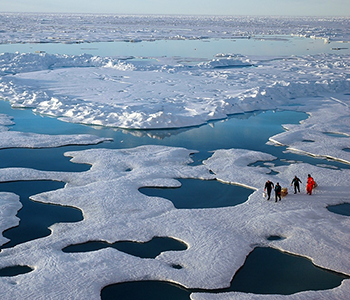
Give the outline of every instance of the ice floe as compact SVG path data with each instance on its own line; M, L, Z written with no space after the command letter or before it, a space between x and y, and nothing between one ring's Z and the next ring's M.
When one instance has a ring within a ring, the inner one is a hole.
M271 142L282 145L288 145L289 150L319 157L335 159L346 163L350 163L350 153L343 150L349 147L350 131L349 132L350 124L350 113L348 100L339 102L331 96L328 102L324 107L317 108L312 111L312 116L298 125L283 125L287 131L269 138ZM341 133L338 135L330 136L326 133L332 133L336 134Z
M19 217L16 217L17 212L22 206L21 202L19 200L19 196L16 195L11 193L0 192L0 233L1 231L0 240L0 245L4 244L4 243L8 242L8 238L7 240L2 234L5 230L18 225L19 221Z
M0 131L0 149L11 148L41 148L56 147L70 145L88 145L97 144L102 142L108 140L107 138L101 138L96 136L83 134L79 135L51 135L12 131Z
M80 58L76 65L74 56L64 58L73 66L62 68L60 63L57 67L53 64L48 70L46 61L62 60L62 56L56 55L38 54L41 62L38 67L31 62L37 59L31 54L20 67L26 71L13 75L9 74L2 77L0 95L9 100L14 107L32 107L36 112L57 117L65 121L88 124L127 128L176 128L203 124L209 120L223 118L230 114L248 111L272 109L294 106L294 109L308 109L308 98L318 101L313 106L328 105L329 99L315 98L330 95L343 98L350 85L347 76L349 65L349 56L327 55L320 55L279 59L255 59L248 57L219 58L207 63L200 63L196 66L176 65L157 63L142 64L136 61L124 62L96 58L84 55L86 66L81 68ZM20 58L28 54L17 54ZM239 69L233 66L244 66Z
M0 114L0 132L9 130L8 129L7 125L8 126L12 125L15 123L11 120L13 119L9 116L4 114Z

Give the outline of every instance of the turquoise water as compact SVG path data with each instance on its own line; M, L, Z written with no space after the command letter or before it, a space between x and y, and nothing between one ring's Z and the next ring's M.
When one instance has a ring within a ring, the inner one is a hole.
M66 54L70 55L89 54L101 56L133 57L158 57L165 56L170 57L197 58L212 59L218 53L269 56L278 56L305 55L323 53L350 53L349 48L343 46L341 50L332 50L340 47L341 43L333 42L329 44L325 44L323 40L288 36L256 36L252 38L222 39L186 40L170 40L146 41L134 43L128 42L107 42L76 44L60 44L48 43L26 44L4 44L0 45L0 53L8 52L33 53L40 51L52 54Z
M285 147L265 145L270 137L283 131L281 124L296 124L308 117L307 113L288 111L258 111L249 113L233 115L226 119L220 121L210 122L202 126L165 130L126 130L87 126L62 122L56 119L33 114L31 110L12 109L7 101L0 101L0 112L13 116L15 125L10 126L10 130L26 132L32 132L46 134L93 134L101 137L112 138L114 142L107 142L92 146L72 146L47 149L4 149L0 151L0 167L30 167L43 170L66 171L84 171L90 166L69 163L69 158L63 156L64 152L89 148L112 148L116 149L136 147L142 145L161 145L187 148L193 150L200 151L192 156L196 165L213 154L209 151L220 149L240 148L270 153L278 158L274 163L279 166L287 163L284 161L303 161L314 165L321 164L339 168L349 168L349 165L334 161L317 159L309 156L303 156L291 153L285 153Z

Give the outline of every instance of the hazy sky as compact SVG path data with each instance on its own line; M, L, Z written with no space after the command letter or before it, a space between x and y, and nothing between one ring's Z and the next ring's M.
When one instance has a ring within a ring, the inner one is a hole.
M299 15L303 16L307 15L312 16L350 16L350 0L176 0L100 0L96 1L82 0L0 0L0 12L61 12L84 13L102 13L125 14L198 14L221 15Z

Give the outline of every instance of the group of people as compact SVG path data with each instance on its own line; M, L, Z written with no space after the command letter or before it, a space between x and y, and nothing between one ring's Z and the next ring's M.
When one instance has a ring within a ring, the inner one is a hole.
M274 189L275 195L275 202L280 201L281 201L281 196L282 188L278 181L275 186L272 181L267 180L265 184L264 190L267 194L267 200L270 200L271 193L272 189ZM315 182L311 175L309 174L308 173L306 189L307 193L307 194L311 195L312 194L312 190L315 186ZM294 194L298 193L297 192L297 190L300 194L300 183L302 183L302 182L296 175L291 182L291 186L295 185L294 186Z

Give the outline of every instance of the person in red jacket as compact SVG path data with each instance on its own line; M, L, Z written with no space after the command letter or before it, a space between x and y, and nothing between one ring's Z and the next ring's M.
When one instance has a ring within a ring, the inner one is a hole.
M311 195L312 194L312 190L315 184L315 182L313 178L312 178L310 174L308 174L307 183L306 189L307 193L307 194Z

